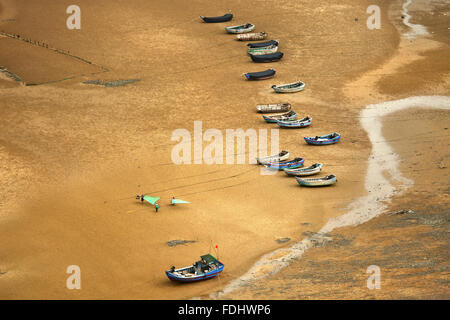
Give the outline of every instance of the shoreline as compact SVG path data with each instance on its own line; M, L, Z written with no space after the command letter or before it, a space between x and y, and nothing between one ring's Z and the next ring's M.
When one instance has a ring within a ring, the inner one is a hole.
M408 21L412 18L408 11L408 6L410 6L413 2L413 0L406 0L402 6L402 14L406 17L402 20L404 24L411 29L410 32L402 34L408 39L413 39L417 37L418 36L425 36L429 34L426 27L422 25L418 24L413 24Z

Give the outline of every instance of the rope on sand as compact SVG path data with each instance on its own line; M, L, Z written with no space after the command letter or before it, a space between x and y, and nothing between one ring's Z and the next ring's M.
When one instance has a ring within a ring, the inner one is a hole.
M65 55L82 62L102 69L102 72L107 72L111 70L103 66L94 63L88 60L78 56L72 54L67 50L65 50L53 47L44 42L38 41L33 40L28 38L24 38L17 34L13 34L2 31L0 31L0 36L6 37L20 41L47 49L59 54ZM73 77L62 79L65 80L73 78ZM35 84L24 84L27 85L37 85ZM63 80L53 81L58 82ZM22 83L24 83L23 81L22 79Z

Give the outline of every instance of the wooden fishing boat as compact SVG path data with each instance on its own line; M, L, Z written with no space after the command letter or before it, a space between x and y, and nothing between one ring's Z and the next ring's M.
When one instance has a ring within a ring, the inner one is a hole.
M305 118L297 120L287 120L281 119L277 121L277 123L280 127L285 128L301 128L306 127L310 125L312 121L312 118L309 116L305 117Z
M337 179L335 175L331 174L321 178L303 178L295 177L297 181L301 186L314 187L327 186L335 184L337 181Z
M322 168L322 164L318 163L315 163L310 166L304 168L288 169L283 169L286 174L290 176L308 176L316 174L320 172Z
M247 80L263 80L273 78L276 73L276 70L272 69L267 69L269 70L261 71L262 72L245 73L244 76L245 76Z
M251 55L263 55L275 53L278 51L278 46L274 45L271 45L271 46L260 48L249 48L248 50L248 54Z
M284 55L283 52L276 52L274 53L267 54L261 55L250 55L251 58L253 62L262 63L272 62L276 62L282 59L283 55Z
M256 26L250 23L247 23L245 24L234 26L225 27L225 29L227 33L238 34L251 32L255 27Z
M273 162L277 162L283 161L288 159L290 154L288 151L283 150L278 154L265 157L257 158L256 159L257 163L260 164L264 164Z
M224 264L210 254L201 256L201 260L196 262L191 266L189 266L177 269L176 270L174 266L169 270L165 272L167 276L170 280L184 282L192 282L205 280L210 279L217 276L222 272L224 268Z
M280 93L289 93L298 92L304 89L305 85L305 83L301 81L297 81L297 82L287 84L279 85L273 85L272 87L275 92Z
M258 32L260 33L253 33L239 34L235 37L237 37L237 40L244 41L250 41L263 40L267 37L267 33L263 32Z
M298 168L302 166L303 166L304 160L303 158L296 158L292 160L276 161L263 164L268 168L271 169L279 170L288 169Z
M232 20L233 16L233 14L229 13L222 16L214 17L210 17L200 16L202 20L206 23L217 23L226 22Z
M321 136L309 137L304 137L304 139L308 144L315 145L324 145L333 144L338 142L340 138L340 134L335 132L333 133Z
M279 41L277 40L268 40L270 41L255 43L249 43L246 45L250 48L248 49L264 48L272 46L277 46L279 45Z
M262 113L278 113L290 111L291 107L290 103L280 103L278 104L271 104L261 105L257 105L256 110L257 108L257 112Z
M295 111L291 110L285 113L274 115L263 115L263 119L268 123L275 123L279 120L283 120L288 121L295 120L297 116L297 114Z

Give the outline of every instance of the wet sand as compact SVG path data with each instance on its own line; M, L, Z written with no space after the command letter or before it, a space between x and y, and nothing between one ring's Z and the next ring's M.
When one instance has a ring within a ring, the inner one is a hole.
M12 10L15 21L2 23L0 29L42 40L107 68L107 72L34 87L26 87L1 79L0 156L2 167L0 242L9 244L0 248L0 298L107 298L168 299L207 296L243 274L263 255L285 245L276 243L277 238L290 237L290 243L302 240L302 232L316 232L331 218L343 214L349 203L364 194L364 177L371 146L358 122L359 111L366 104L381 101L367 94L363 100L358 93L372 90L372 84L352 82L395 56L400 36L384 14L382 30L370 31L365 27L366 7L372 3L348 0L334 5L324 2L265 2L256 7L236 2L212 5L201 2L164 4L141 1L105 5L80 1L83 12L82 31L65 30L65 9L70 3L63 1L51 6L45 1L25 6L23 1L5 3L21 10ZM287 98L296 110L315 119L313 127L303 130L280 130L280 147L307 159L323 163L327 172L339 176L339 185L318 190L300 189L293 180L281 175L262 177L253 165L172 165L170 158L172 131L178 128L192 129L193 120L203 120L203 128L269 128L253 110L257 103L280 102ZM273 66L252 64L245 53L245 45L224 33L222 25L202 24L197 16L222 14L230 9L237 15L232 24L249 21L281 43L285 58L274 66L278 73L274 81L246 82L239 76L243 73ZM219 244L219 255L227 267L219 279L182 287L168 281L162 272L172 265L188 265L215 244ZM60 70L77 76L80 70L75 62L48 73L45 68L29 70L24 62L8 65L9 58L0 54L0 61L12 72L37 83L61 79ZM342 143L326 148L309 148L300 141L302 136L339 130L343 137ZM299 79L308 83L304 92L286 97L271 93L270 85ZM65 289L66 267L72 264L80 265L82 272L82 291ZM83 85L82 81L95 80L140 79L139 83L115 88ZM161 196L162 204L160 212L136 202L133 196L141 192ZM189 206L172 208L167 204L172 195L191 201ZM197 240L186 245L168 247L165 242L176 239ZM45 20L33 7L48 4ZM342 88L350 82L358 89L349 95ZM387 8L390 1L381 1L382 8ZM57 26L59 33L51 32Z

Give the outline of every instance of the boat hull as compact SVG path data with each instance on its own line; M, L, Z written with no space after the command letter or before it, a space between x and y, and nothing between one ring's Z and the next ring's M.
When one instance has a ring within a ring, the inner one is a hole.
M190 282L196 282L211 279L217 276L222 272L224 268L224 264L220 263L219 268L203 274L190 277L182 277L174 274L169 271L165 271L166 275L170 280L180 282L185 282L183 283Z
M293 93L302 91L305 87L305 83L304 83L300 81L299 82L291 84L281 85L273 85L272 88L276 93ZM294 85L296 86L291 86Z
M291 169L298 168L303 166L304 160L305 159L301 158L297 160L287 161L283 163L284 162L276 162L266 163L265 166L270 169L276 170Z
M285 120L278 120L277 123L280 127L285 128L301 128L310 126L312 122L312 119L307 119L309 120L291 120L293 121Z
M251 58L253 62L259 63L276 62L282 59L282 58L284 54L281 52L275 52L275 53L259 55L250 55Z
M225 15L217 17L210 17L200 16L202 20L206 23L217 23L226 22L232 20L233 16L233 14L225 14Z
M332 175L332 177L328 179L320 178L314 179L316 178L302 178L296 177L296 179L299 185L307 187L318 187L329 186L334 184L338 181L337 180L336 176Z
M290 154L289 152L285 152L284 154L280 155L281 154L277 155L260 158L256 158L257 163L260 164L265 164L273 162L278 161L278 162L287 160L289 158Z
M202 281L206 280L211 279L219 275L222 271L215 272L214 274L202 276L188 278L184 278L178 277L172 275L166 271L166 274L169 279L173 281L180 282L185 282L183 283L191 282L195 282Z
M272 47L259 48L249 49L248 52L249 55L255 55L253 56L259 55L263 55L276 53L278 51L278 47L276 46L270 46Z
M261 105L257 105L256 110L257 108L257 112L262 113L280 113L289 111L291 109L291 105L288 103L283 103L281 104L277 104Z
M232 34L238 34L247 33L253 31L255 27L253 24L246 24L246 25L227 27L225 27L226 32Z
M270 116L263 115L263 119L268 123L277 123L277 122L282 120L285 121L292 121L296 119L297 118L297 114L294 112L295 113L290 112L293 114L289 115L284 115L286 114Z
M304 138L307 143L311 145L328 145L337 143L340 140L338 139L340 138L326 141L318 141L310 140L305 137L306 138Z
M326 137L328 136L322 136L317 139L314 137L304 137L305 142L311 145L328 145L337 143L340 139L341 136L338 133L336 137L328 138Z
M272 46L277 46L278 48L279 42L276 40L271 40L269 41L268 41L260 43L250 43L246 45L250 48L248 49L261 49L266 48Z
M314 175L320 173L322 168L322 164L317 163L312 166L306 168L294 169L284 169L284 172L289 176L309 176Z
M237 40L242 41L251 41L264 40L267 36L268 35L264 32L260 32L262 33L253 33L239 34L236 36Z
M264 71L258 72L248 73L244 74L247 80L253 81L258 80L263 80L272 78L275 76L276 72L274 69L269 69Z

